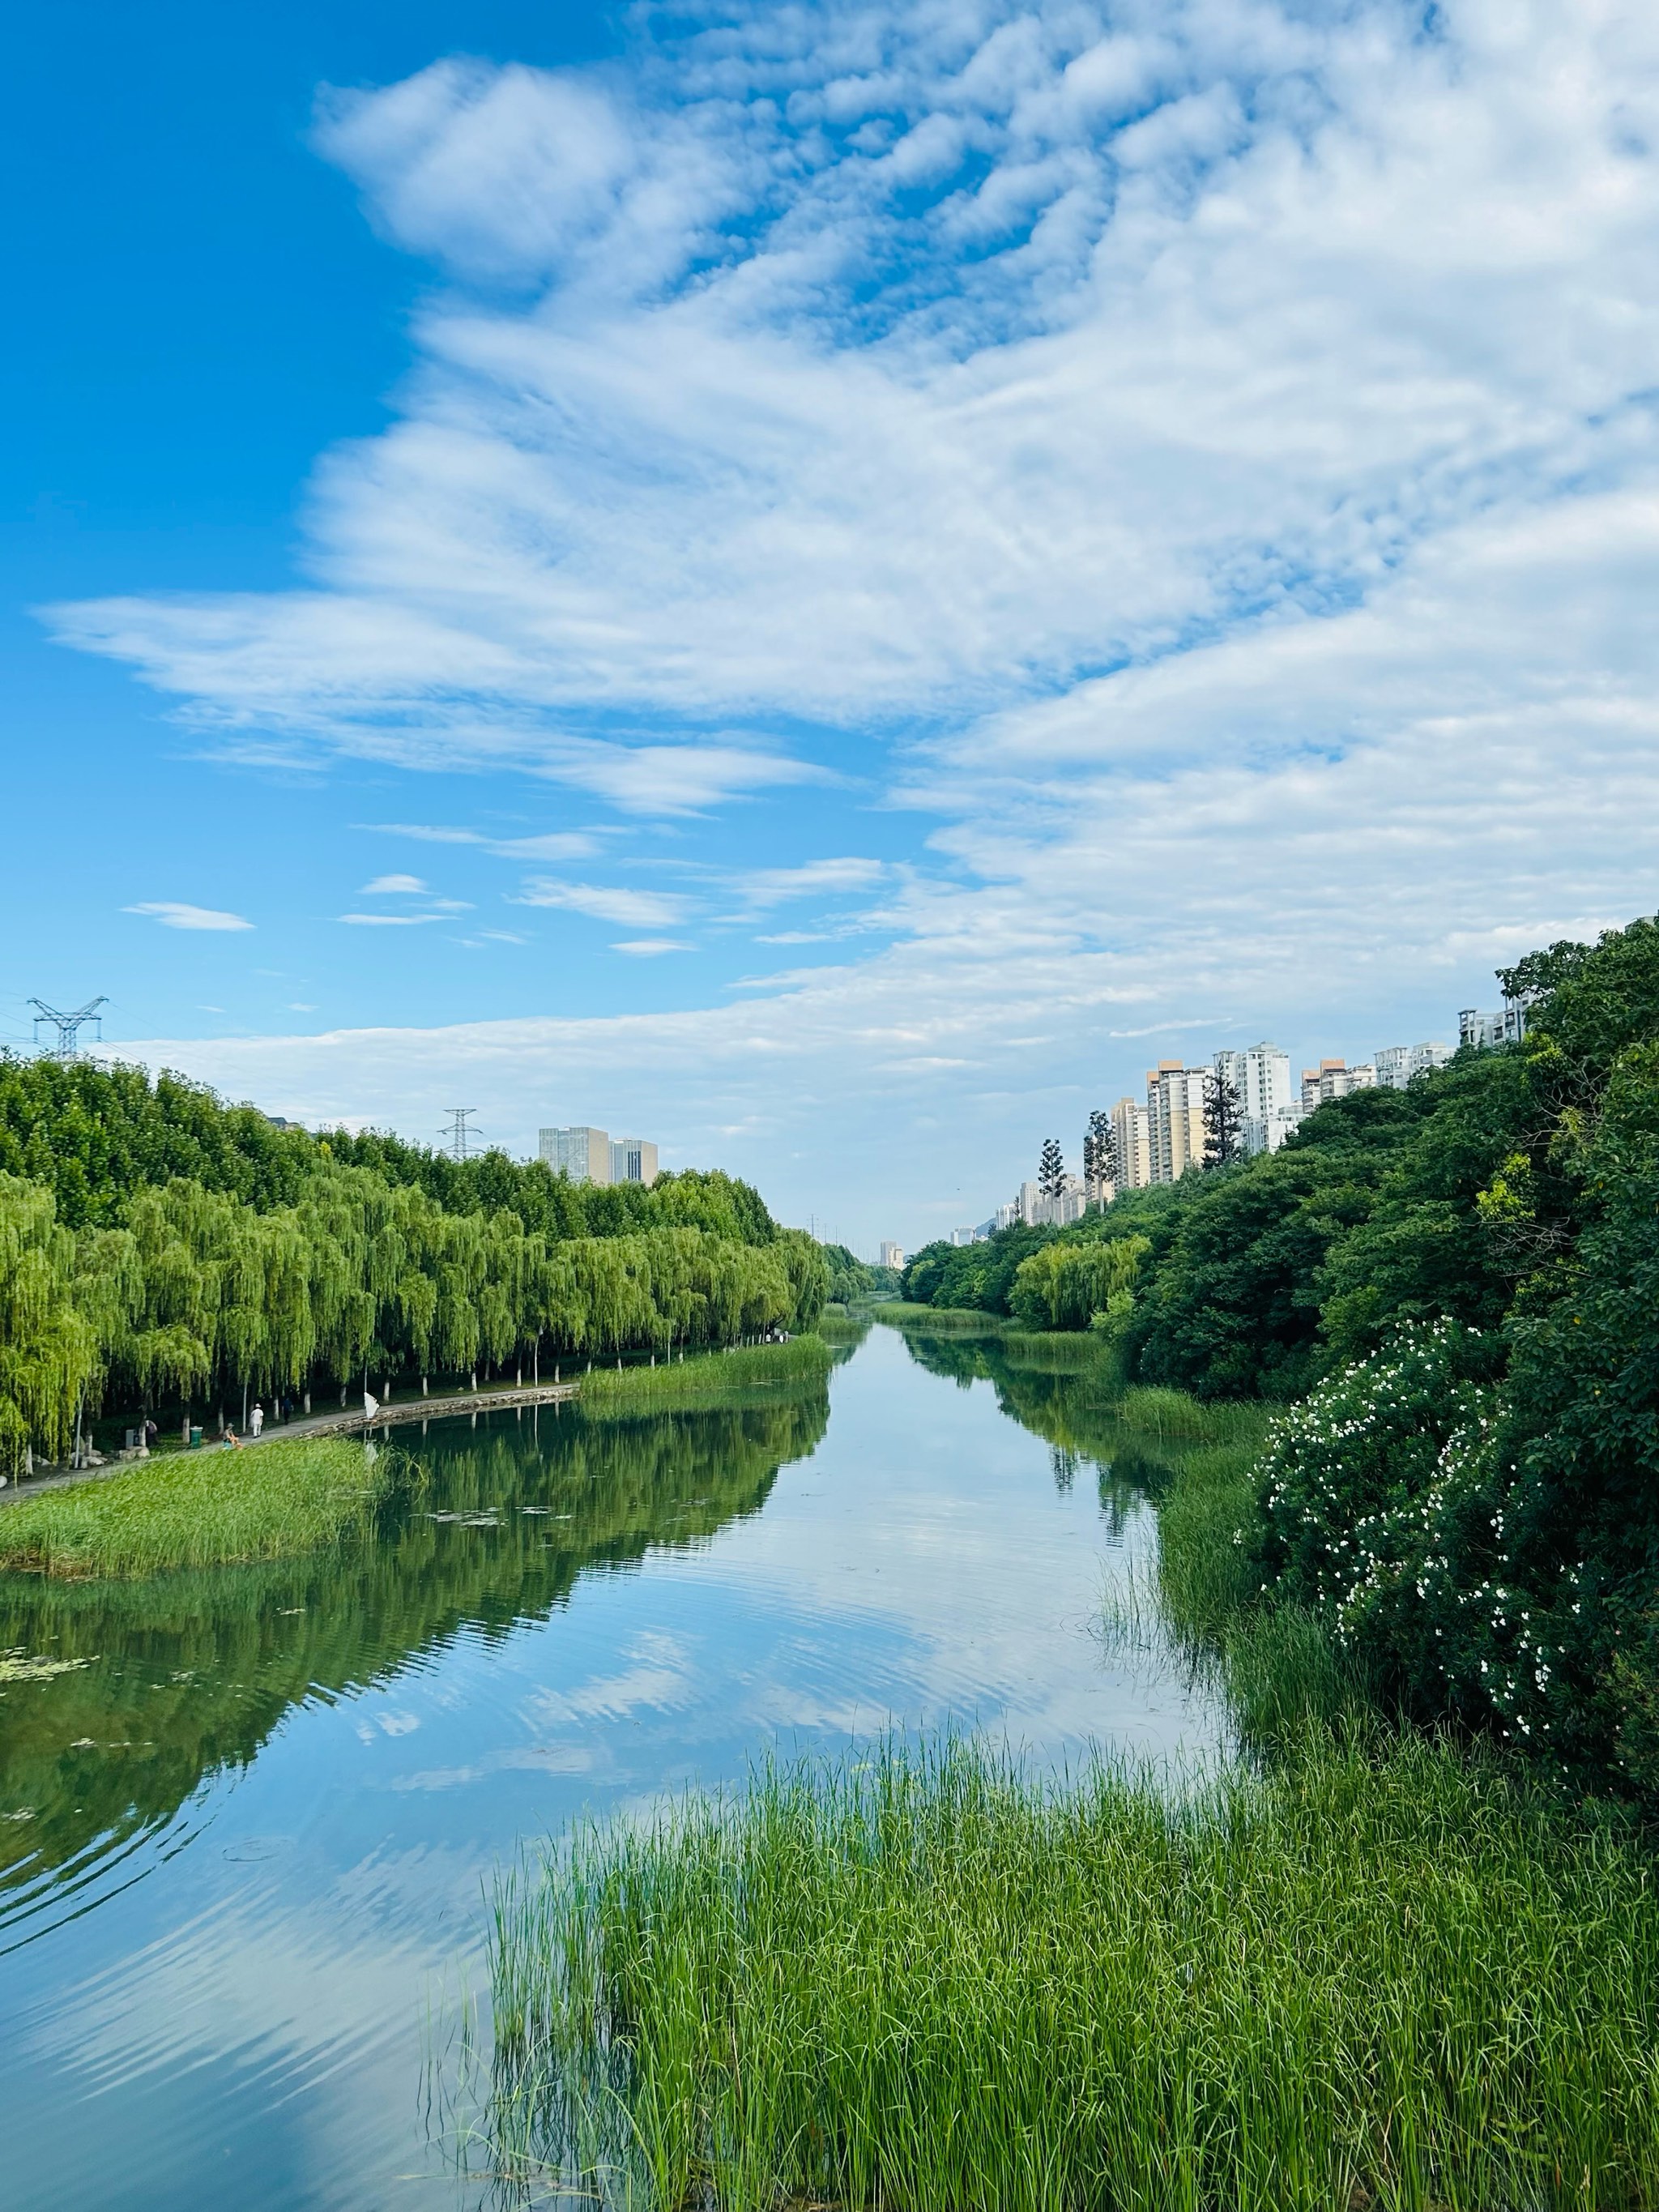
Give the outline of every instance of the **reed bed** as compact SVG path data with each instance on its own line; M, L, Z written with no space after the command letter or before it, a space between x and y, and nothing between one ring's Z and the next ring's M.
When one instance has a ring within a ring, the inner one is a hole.
M1366 1749L1322 1735L1274 1773L1232 1771L1182 1793L1119 1771L1044 1790L998 1757L958 1744L761 1777L740 1799L688 1802L641 1827L590 1830L554 1863L525 1865L496 1895L493 2168L523 2188L643 2208L830 2206L909 2212L1352 2212L1374 2206L1419 2212L1645 2211L1659 2203L1659 1911L1649 1869L1621 1829L1551 1807L1496 1770L1409 1736Z
M867 1310L872 1318L890 1326L935 1334L1000 1334L1010 1326L1002 1316L974 1309L936 1308L896 1299L872 1304Z
M0 1511L0 1567L68 1577L133 1577L173 1569L274 1559L311 1551L368 1523L380 1501L408 1470L398 1455L338 1437L263 1443L257 1450L228 1452L215 1449L171 1455L115 1474L25 1498Z
M823 1382L833 1363L830 1347L819 1334L802 1334L783 1343L726 1349L649 1367L596 1368L581 1378L578 1403L589 1412L603 1414L708 1408L732 1404L745 1394L769 1391L783 1386Z

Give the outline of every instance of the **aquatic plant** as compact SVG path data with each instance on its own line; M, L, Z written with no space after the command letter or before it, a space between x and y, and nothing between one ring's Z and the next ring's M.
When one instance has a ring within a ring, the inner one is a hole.
M368 1521L380 1499L409 1470L400 1455L336 1437L276 1441L240 1453L210 1449L170 1455L111 1475L26 1497L0 1510L0 1567L72 1577L144 1576L171 1568L273 1559L315 1549Z
M495 2097L491 2150L500 2171L639 2205L910 2207L968 2212L1071 2206L1317 2212L1347 2206L1650 2208L1659 2203L1659 1917L1650 1866L1616 1823L1563 1814L1497 1768L1413 1736L1365 1747L1316 1735L1275 1772L1234 1770L1183 1792L1110 1768L1045 1790L1000 1758L957 1743L762 1776L740 1798L688 1801L640 1825L588 1830L561 1856L526 1864L499 1889L494 1925Z

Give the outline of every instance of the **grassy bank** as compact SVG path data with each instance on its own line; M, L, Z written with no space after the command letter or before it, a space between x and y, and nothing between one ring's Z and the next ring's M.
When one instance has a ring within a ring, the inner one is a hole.
M732 1348L651 1367L596 1368L580 1381L579 1402L586 1412L600 1414L696 1409L731 1404L742 1396L772 1392L782 1387L823 1382L833 1363L830 1349L822 1336L806 1334L781 1344Z
M580 1838L568 1863L523 1873L498 1899L495 1962L498 2155L521 2167L607 2169L616 2202L935 2207L1211 2207L1281 2212L1365 2206L1651 2208L1659 2199L1659 1908L1648 1869L1617 1828L1564 1815L1501 1773L1418 1738L1341 1749L1328 1736L1272 1774L1237 1771L1182 1799L1109 1771L1048 1794L962 1747L764 1778L740 1801L690 1803L646 1831L620 1826Z
M135 1465L127 1472L27 1498L0 1512L0 1567L64 1577L137 1577L173 1568L279 1559L315 1549L366 1522L402 1462L384 1449L370 1459L362 1444L335 1437L270 1443L242 1453L206 1449Z
M898 1328L914 1328L933 1333L998 1334L1008 1326L1000 1316L970 1309L941 1308L891 1299L868 1308L872 1319Z

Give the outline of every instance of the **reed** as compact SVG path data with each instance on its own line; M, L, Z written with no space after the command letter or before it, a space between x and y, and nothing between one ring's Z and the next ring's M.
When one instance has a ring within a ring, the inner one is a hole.
M263 1443L257 1450L179 1453L109 1476L25 1498L0 1511L0 1567L67 1577L139 1577L172 1569L278 1559L311 1551L368 1523L380 1501L409 1470L398 1455L339 1438L313 1438Z
M1105 2211L1325 2212L1358 2206L1473 2212L1574 2207L1642 2212L1659 2203L1659 1911L1649 1868L1619 1827L1548 1805L1500 1771L1410 1736L1364 1748L1321 1736L1276 1773L1232 1771L1184 1793L1109 1769L1045 1790L1000 1758L957 1744L760 1777L740 1799L688 1802L647 1826L590 1830L556 1863L523 1865L497 1892L494 1937L495 2169L640 2207L827 2205L934 2212Z
M1002 1316L974 1309L938 1308L897 1300L890 1300L870 1305L867 1310L872 1318L891 1326L931 1334L1000 1334L1010 1326Z
M770 1392L782 1387L824 1382L833 1363L830 1349L821 1335L805 1334L782 1343L728 1349L648 1367L599 1368L581 1377L578 1403L595 1414L623 1414L714 1407L732 1404L746 1395Z

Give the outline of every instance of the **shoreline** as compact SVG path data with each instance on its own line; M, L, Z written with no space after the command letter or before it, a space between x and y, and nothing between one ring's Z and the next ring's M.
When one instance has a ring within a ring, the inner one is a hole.
M410 1422L526 1406L536 1407L572 1400L580 1394L580 1381L504 1387L437 1398L418 1398L381 1405L371 1419L359 1408L307 1416L265 1428L258 1437L243 1437L239 1449L248 1450L280 1440L296 1441L329 1435L361 1433L366 1440L382 1429ZM100 1467L81 1469L55 1468L0 1489L0 1509L61 1488L104 1480L157 1459L190 1456L184 1450L110 1459ZM196 1449L203 1455L219 1451L222 1446L205 1441Z

